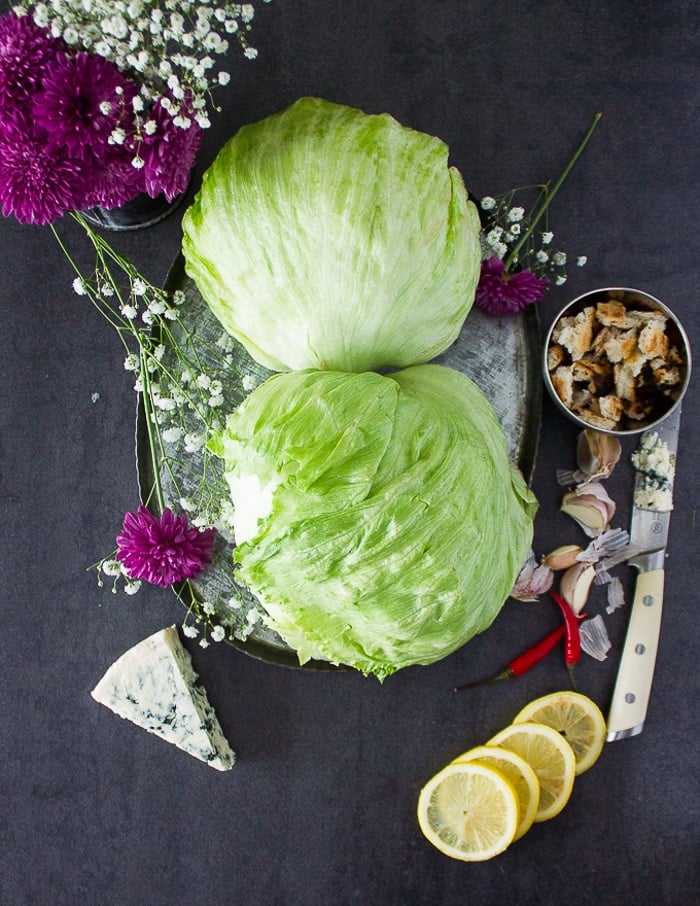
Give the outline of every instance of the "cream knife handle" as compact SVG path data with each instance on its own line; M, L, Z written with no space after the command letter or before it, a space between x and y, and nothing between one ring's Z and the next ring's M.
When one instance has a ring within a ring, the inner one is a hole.
M660 632L663 605L664 569L656 569L640 573L637 579L631 614L608 719L608 742L639 734L642 730L650 695Z

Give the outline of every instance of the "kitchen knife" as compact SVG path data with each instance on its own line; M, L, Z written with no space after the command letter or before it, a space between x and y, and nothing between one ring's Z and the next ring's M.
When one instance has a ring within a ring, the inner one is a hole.
M671 513L637 506L637 493L645 477L638 471L635 477L635 500L631 517L630 545L640 552L630 559L629 563L639 570L637 579L627 632L608 718L608 743L636 735L642 732L651 690L661 625L664 583L664 562ZM644 433L642 440L654 433L667 445L675 463L680 417L680 405L658 426ZM673 471L667 480L672 492Z

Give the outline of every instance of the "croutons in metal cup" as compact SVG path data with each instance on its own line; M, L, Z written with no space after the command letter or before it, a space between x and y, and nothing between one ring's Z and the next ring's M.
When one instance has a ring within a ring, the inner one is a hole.
M579 426L614 435L633 435L654 427L670 414L680 403L689 383L691 368L691 356L688 338L680 322L667 306L646 292L626 287L609 287L589 291L566 305L555 318L547 334L544 346L543 371L545 385L558 408Z

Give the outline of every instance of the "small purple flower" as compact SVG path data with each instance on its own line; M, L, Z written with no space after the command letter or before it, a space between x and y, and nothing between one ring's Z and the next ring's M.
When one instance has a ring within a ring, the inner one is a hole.
M503 260L497 256L493 256L482 263L480 280L477 287L475 301L477 306L490 315L515 315L527 308L527 306L544 298L549 281L536 275L527 269L512 274L506 273Z
M60 151L52 151L47 145L45 134L40 130L34 129L20 115L6 120L0 130L0 203L4 217L14 215L20 223L44 224L52 222L69 210L82 208L85 197L86 176L82 163L69 159Z
M57 57L60 52L61 44L58 40L51 38L45 30L37 27L30 16L17 16L12 12L0 17L0 110L12 109L22 105L38 89L45 66Z
M116 557L123 565L129 577L165 587L192 577L201 571L212 560L215 529L199 530L195 528L189 528L186 514L175 515L169 508L165 509L160 517L155 516L145 506L140 505L136 513L125 513L122 530L116 539L118 550Z
M122 126L130 114L131 102L137 91L135 84L126 78L114 64L100 56L79 52L73 56L61 55L46 67L42 82L42 90L35 96L33 108L37 123L45 129L50 143L53 147L65 146L71 156L81 159L90 159L93 155L100 164L107 159L112 147L108 140L115 129Z
M144 162L143 172L145 179L147 193L153 198L163 193L169 202L186 190L191 177L191 171L201 144L202 128L193 120L188 128L183 128L175 123L171 115L158 101L153 107L149 118L156 123L156 129L152 135L145 135L137 151Z

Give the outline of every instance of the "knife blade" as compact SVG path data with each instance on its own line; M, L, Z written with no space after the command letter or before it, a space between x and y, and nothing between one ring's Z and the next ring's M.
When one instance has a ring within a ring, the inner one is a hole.
M653 679L662 619L664 583L664 566L671 512L667 510L651 509L655 504L640 506L638 500L647 480L643 472L638 469L635 476L635 492L630 531L630 545L640 552L628 561L638 572L627 631L608 717L607 741L611 742L637 735L642 732L647 712ZM673 459L674 468L666 478L666 489L672 494L681 410L679 404L660 425L643 433L640 446L653 439L654 433L666 446Z

